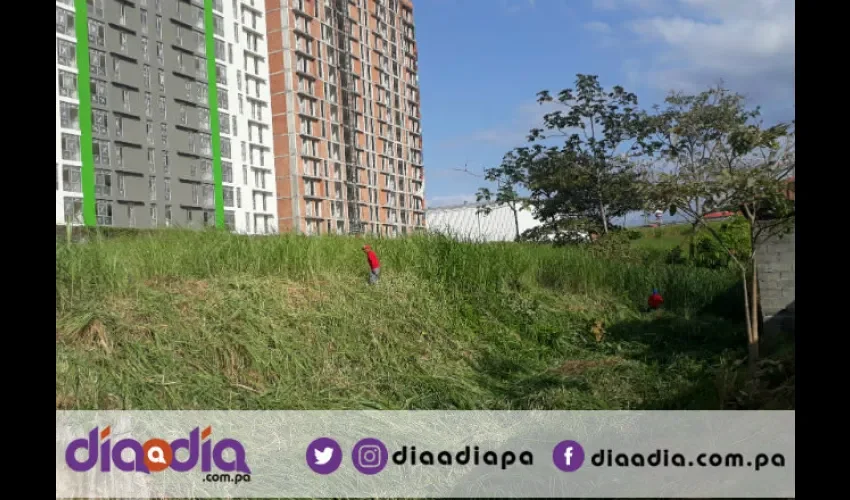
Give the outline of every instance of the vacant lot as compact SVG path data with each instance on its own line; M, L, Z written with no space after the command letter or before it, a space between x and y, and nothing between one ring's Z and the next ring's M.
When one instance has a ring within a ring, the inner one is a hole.
M245 237L209 232L168 231L65 246L56 244L56 408L85 409L707 409L752 404L735 400L744 335L734 274L656 263L601 258L586 249L512 244L471 245L430 237L371 242L384 263L382 280L377 287L366 286L366 265L359 238ZM661 314L644 312L643 306L652 287L662 289L667 303ZM780 395L758 405L780 407L791 404Z

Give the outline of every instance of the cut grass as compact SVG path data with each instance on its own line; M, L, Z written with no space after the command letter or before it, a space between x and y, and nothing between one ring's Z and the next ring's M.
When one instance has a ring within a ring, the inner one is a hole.
M167 231L57 247L57 292L56 408L77 409L714 409L722 407L716 384L718 367L740 356L745 336L739 320L736 277L728 273L664 265L636 265L593 258L586 249L512 244L474 245L433 237L370 241L382 260L382 281L375 287L366 286L366 265L359 238L286 236L259 238L208 232ZM641 312L652 287L663 289L667 303L662 314Z

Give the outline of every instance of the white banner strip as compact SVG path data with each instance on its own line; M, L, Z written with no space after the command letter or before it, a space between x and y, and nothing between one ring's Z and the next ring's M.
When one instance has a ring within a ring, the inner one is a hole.
M592 497L650 498L795 497L795 413L791 411L744 412L578 411L147 411L110 412L57 411L56 498L271 498L371 498Z

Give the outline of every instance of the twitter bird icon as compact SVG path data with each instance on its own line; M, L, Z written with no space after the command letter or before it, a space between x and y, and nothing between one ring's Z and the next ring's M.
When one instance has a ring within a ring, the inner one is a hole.
M334 472L340 467L342 460L342 451L340 446L334 439L323 437L315 440L308 445L306 452L306 460L308 467L316 473L324 475L330 474Z
M334 452L333 448L329 447L326 447L322 450L314 449L315 463L317 465L325 465L333 458Z

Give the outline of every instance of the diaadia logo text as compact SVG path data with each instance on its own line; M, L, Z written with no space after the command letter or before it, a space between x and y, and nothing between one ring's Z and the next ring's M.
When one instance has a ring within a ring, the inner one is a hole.
M214 443L210 438L212 431L210 426L201 431L197 427L189 433L189 437L176 439L169 443L163 439L153 438L143 443L131 438L122 439L113 443L110 438L111 428L107 427L102 430L96 427L89 432L88 437L72 441L66 449L65 458L66 463L73 471L84 472L92 470L99 463L101 472L109 472L113 466L120 471L149 473L162 471L169 468L174 471L183 472L193 470L200 460L201 472L210 472L213 466L220 471L229 472L237 472L247 475L252 473L246 462L246 454L243 445L235 439L223 439ZM188 456L181 460L176 454L181 450L187 450ZM224 459L226 450L230 450L235 458L228 460Z

